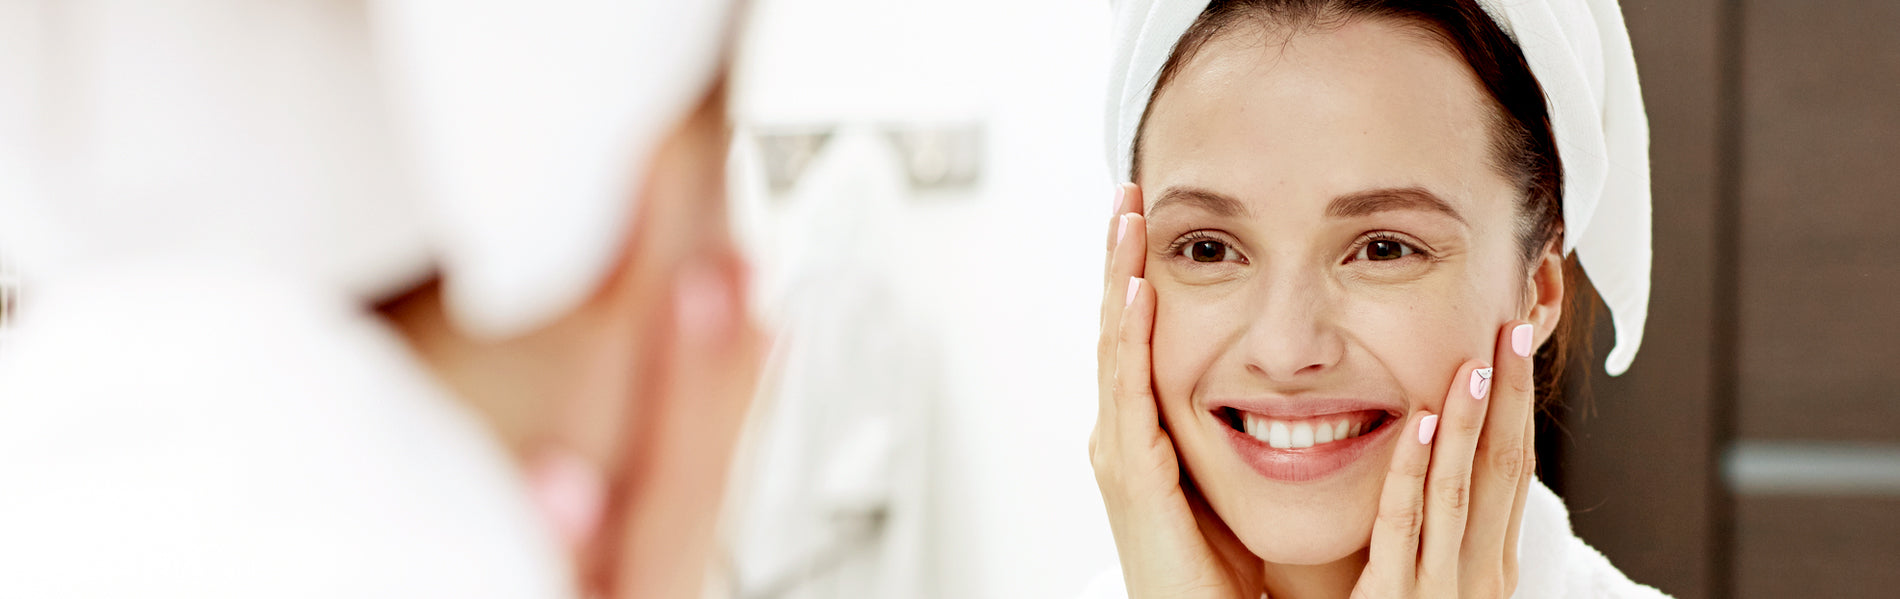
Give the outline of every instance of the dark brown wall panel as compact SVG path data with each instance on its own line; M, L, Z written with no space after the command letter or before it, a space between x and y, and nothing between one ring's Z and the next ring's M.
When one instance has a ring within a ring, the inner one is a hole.
M1900 177L1900 23L1900 4L1885 0L1808 2L1747 0L1742 52L1742 157L1739 255L1725 258L1740 261L1738 434L1750 439L1840 439L1900 441L1900 306Z
M1891 598L1900 587L1900 537L1892 533L1900 529L1900 498L1815 498L1771 496L1738 498L1736 505L1737 531L1736 591L1738 599L1778 599L1790 597L1865 598Z
M1641 76L1652 132L1655 255L1652 305L1643 347L1629 374L1613 379L1601 375L1601 360L1612 338L1606 317L1597 329L1598 350L1589 369L1595 373L1583 396L1571 399L1561 420L1570 433L1559 441L1563 488L1576 531L1631 577L1684 599L1716 597L1722 552L1714 531L1720 511L1712 505L1719 492L1715 487L1712 369L1715 320L1708 309L1715 296L1714 257L1721 134L1719 101L1720 5L1712 0L1623 3Z

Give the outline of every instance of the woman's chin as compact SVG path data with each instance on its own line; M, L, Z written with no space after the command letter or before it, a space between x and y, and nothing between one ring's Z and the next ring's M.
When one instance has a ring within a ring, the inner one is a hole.
M1382 482L1381 476L1342 476L1316 484L1287 484L1261 479L1249 471L1229 473L1239 475L1216 480L1196 479L1210 505L1251 553L1268 562L1292 565L1314 565L1332 563L1350 556L1368 546ZM1373 474L1383 473L1383 468L1367 468Z
M1353 555L1366 547L1370 537L1370 525L1357 526L1344 522L1319 526L1292 525L1288 522L1286 526L1276 527L1262 520L1234 530L1240 541L1253 554L1266 562L1289 565L1315 565L1330 564Z

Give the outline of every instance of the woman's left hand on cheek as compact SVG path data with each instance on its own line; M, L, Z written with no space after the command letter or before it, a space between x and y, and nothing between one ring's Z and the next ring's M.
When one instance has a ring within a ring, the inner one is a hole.
M1513 594L1518 576L1517 544L1520 522L1535 462L1533 418L1535 399L1530 325L1512 321L1500 329L1492 368L1477 360L1461 365L1439 416L1417 411L1408 421L1386 478L1371 541L1369 561L1353 592L1354 599L1431 597L1502 598Z

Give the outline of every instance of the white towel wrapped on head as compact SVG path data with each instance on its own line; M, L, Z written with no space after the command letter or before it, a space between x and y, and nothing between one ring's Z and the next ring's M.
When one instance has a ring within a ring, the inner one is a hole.
M1650 286L1651 222L1647 122L1632 52L1617 0L1476 0L1479 5L1518 43L1547 98L1554 137L1564 172L1564 252L1575 251L1589 279L1610 310L1618 341L1606 359L1606 372L1618 376L1629 369L1642 338ZM1114 0L1113 52L1106 109L1110 169L1118 181L1129 181L1134 141L1160 73L1176 43L1209 4L1209 0Z

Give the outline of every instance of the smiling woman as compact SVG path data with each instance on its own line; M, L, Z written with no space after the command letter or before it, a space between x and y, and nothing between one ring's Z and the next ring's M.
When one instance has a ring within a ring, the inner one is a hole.
M1560 0L1525 3L1536 16L1507 23L1472 0L1235 0L1177 6L1165 1L1122 6L1124 33L1134 24L1129 81L1144 80L1140 46L1151 38L1175 39L1156 69L1152 91L1118 89L1139 104L1119 116L1117 169L1128 172L1110 246L1100 377L1102 407L1090 450L1116 536L1127 596L1373 597L1378 596L1656 596L1653 590L1632 583L1570 533L1561 501L1534 479L1533 422L1539 376L1561 363L1576 268L1567 266L1566 215L1580 233L1593 206L1648 201L1646 195L1599 201L1607 182L1587 159L1575 170L1560 158L1557 134L1574 122L1564 95L1547 102L1540 76L1507 31L1585 22L1591 35L1622 30L1614 8ZM1592 46L1614 67L1599 89L1634 90L1634 69L1608 59L1619 36ZM1564 150L1590 156L1591 144L1565 138ZM1640 246L1647 266L1647 233L1618 241ZM1605 221L1598 234L1638 223ZM1629 115L1614 103L1600 115Z

